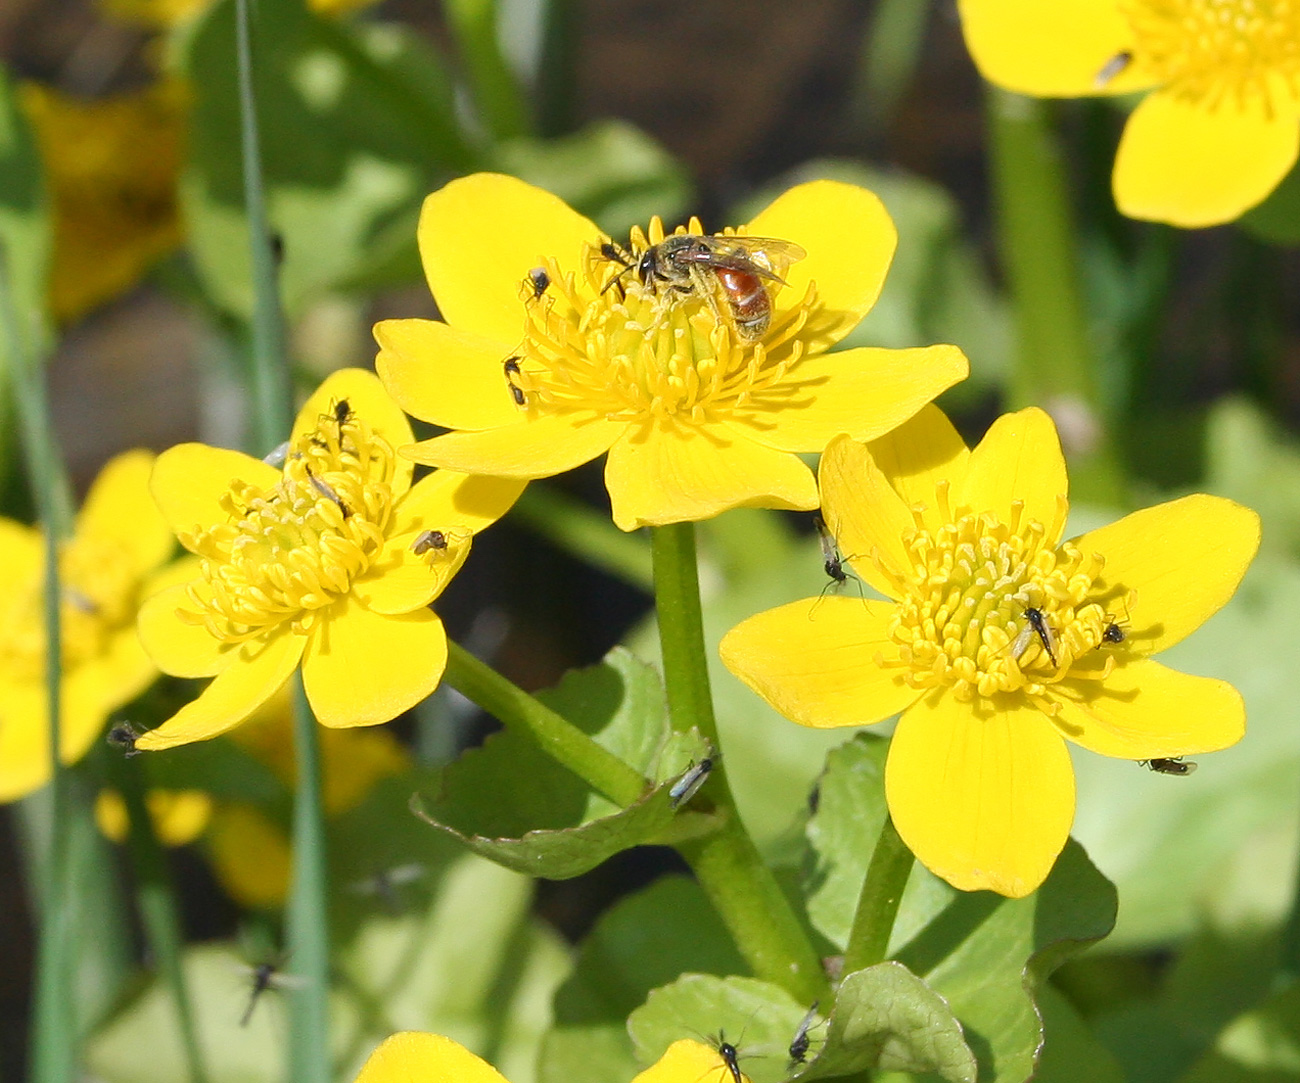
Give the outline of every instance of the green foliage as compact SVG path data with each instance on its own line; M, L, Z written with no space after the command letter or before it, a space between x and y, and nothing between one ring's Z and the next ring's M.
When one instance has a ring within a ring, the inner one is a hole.
M1239 224L1249 233L1266 242L1292 247L1300 246L1300 166L1295 166L1264 202L1241 217Z
M7 69L0 65L0 247L3 257L3 287L7 294L4 319L11 312L19 318L15 333L28 355L44 353L44 320L50 241L50 224L41 164L33 135L19 106L17 90ZM21 359L10 356L10 334L0 334L0 370L4 375L3 384L7 386L13 365Z

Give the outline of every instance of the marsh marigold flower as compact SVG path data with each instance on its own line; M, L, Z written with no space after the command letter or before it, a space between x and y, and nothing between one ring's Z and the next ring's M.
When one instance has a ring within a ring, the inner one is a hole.
M304 405L294 425L282 470L238 452L194 444L176 446L160 455L151 480L153 495L184 547L198 558L197 576L150 599L139 616L141 641L162 670L174 675L215 678L197 699L135 743L138 749L161 749L218 735L245 720L280 689L301 662L306 695L318 720L326 726L345 727L386 722L424 698L440 681L448 650L442 623L429 607L467 557L472 536L506 512L523 487L517 482L437 472L412 485L412 466L394 451L412 438L408 423L371 373L348 368L330 376Z
M150 499L148 481L154 458L150 452L132 451L111 459L94 482L76 519L73 534L60 548L62 662L61 703L61 758L66 764L79 761L103 729L110 712L134 699L157 677L157 669L138 642L134 625L140 601L166 582L167 570L159 571L175 549L170 530ZM47 645L44 617L44 539L39 529L0 518L0 801L10 801L40 788L51 776L45 668Z
M455 1081L459 1083L507 1083L504 1077L493 1067L451 1039L435 1034L415 1032L393 1034L378 1047L367 1061L353 1083L408 1083L415 1080ZM682 1040L671 1044L657 1063L636 1076L633 1083L718 1083L722 1078L731 1079L718 1052L696 1041ZM743 1082L748 1083L748 1077L741 1075Z
M749 618L727 634L720 649L726 665L785 716L812 728L874 724L902 711L888 753L885 784L888 807L901 837L926 866L958 888L1024 896L1040 885L1067 840L1076 800L1067 739L1099 754L1137 761L1220 750L1244 734L1244 708L1238 692L1226 682L1174 672L1148 657L1184 638L1230 598L1259 545L1257 514L1226 499L1197 494L1141 511L1069 541L1062 541L1067 511L1065 466L1052 421L1035 408L999 418L976 449L968 451L943 414L930 406L904 427L867 446L842 437L829 446L819 466L825 520L856 573L889 601L842 596L796 602Z
M691 265L704 288L685 290L653 281L646 287L634 266L665 234L657 218L646 235L635 229L629 250L614 250L598 228L555 197L509 176L480 174L454 181L427 198L418 230L426 276L446 323L414 319L379 322L377 369L387 388L409 413L455 431L410 448L414 460L466 472L527 479L559 474L608 452L605 475L616 525L624 529L702 519L737 505L809 510L817 505L814 478L795 452L818 451L839 431L867 440L892 429L969 371L965 357L952 345L906 350L865 348L828 352L869 310L879 293L895 247L895 230L879 199L863 189L827 180L804 184L785 193L749 224L747 234L781 241L790 258L758 263L780 278L761 278L772 309L767 327L740 327L707 263Z
M1129 216L1196 228L1231 221L1263 200L1295 164L1300 146L1300 6L1290 0L958 0L965 36L976 63L987 80L1013 91L1049 98L1150 91L1127 120L1112 175L1115 198L1120 210Z

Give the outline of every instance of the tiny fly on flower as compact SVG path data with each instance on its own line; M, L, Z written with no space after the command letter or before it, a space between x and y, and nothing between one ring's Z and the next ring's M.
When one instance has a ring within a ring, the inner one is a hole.
M1147 767L1153 772L1166 775L1186 777L1196 770L1198 764L1194 761L1188 761L1181 757L1167 757L1136 761L1141 765Z
M333 487L312 472L310 467L305 467L312 487L322 496L337 505L344 519L350 518L351 511Z
M1101 68L1095 78L1094 84L1097 89L1101 89L1105 87L1126 69L1132 61L1133 57L1131 52L1123 50L1111 57Z
M504 361L503 366L507 383L516 406L524 407L527 401L524 392L515 381L520 376L519 356L511 356Z
M789 1061L790 1068L805 1063L810 1045L810 1039L809 1032L816 1019L819 1002L814 1001L798 1027L788 1047Z
M1026 625L1017 636L1012 646L1012 654L1018 660L1028 646L1031 638L1036 634L1053 667L1058 666L1055 648L1055 637L1052 629L1041 609L1034 607L1026 607L1024 611Z
M125 758L131 758L141 754L141 750L136 749L135 744L142 732L131 723L126 721L114 723L110 728L106 738L109 744L122 749Z
M544 295L551 282L548 272L542 267L534 267L528 271L528 281L532 291L532 301L538 301Z

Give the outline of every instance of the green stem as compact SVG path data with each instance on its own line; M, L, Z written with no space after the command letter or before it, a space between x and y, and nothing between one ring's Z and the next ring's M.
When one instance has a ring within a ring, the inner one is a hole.
M323 787L318 728L299 681L295 679L294 716L294 744L297 775L293 823L293 874L287 918L288 971L304 981L290 993L289 1077L297 1083L330 1083L332 1075L328 1009L329 985L329 932L326 906L327 888L325 823L323 813Z
M37 1083L69 1083L75 1077L78 1045L72 988L74 950L70 868L69 781L61 760L61 649L46 650L45 667L48 731L47 749L51 766L50 837L37 946L30 1077ZM0 246L0 320L4 330L6 350L14 371L21 436L33 496L43 527L44 563L43 618L46 644L61 644L61 599L59 547L70 520L65 476L50 417L44 370L33 352L34 323L16 310L10 277L7 250Z
M529 737L551 756L616 804L626 807L643 796L648 783L638 772L557 713L548 708L454 642L450 642L445 681L505 725Z
M1013 409L1036 404L1048 410L1056 419L1071 466L1071 495L1096 502L1119 503L1123 496L1122 476L1114 452L1111 422L1098 391L1096 362L1088 333L1086 311L1078 271L1079 261L1062 152L1051 124L1047 103L990 87L987 110L1000 251L1015 309L1018 345L1008 396Z
M845 955L843 973L848 974L885 960L889 941L904 890L914 862L914 856L901 839L890 817L886 815L862 888Z
M236 0L237 55L245 209L248 226L253 286L255 301L252 322L252 373L256 447L265 454L287 437L293 419L291 378L287 359L285 326L278 296L276 265L266 207L258 131L249 10L249 0Z
M141 772L129 761L120 758L113 773L114 781L121 793L127 809L129 827L127 846L136 882L137 903L147 943L172 996L188 1066L191 1083L206 1083L208 1078L196 1032L193 1009L183 968L182 953L183 940L174 887L164 852L155 833L147 807Z
M724 823L719 832L678 846L756 976L785 988L800 1002L809 1002L829 995L821 962L796 914L739 819L726 777L725 762L721 758L706 784ZM654 527L652 534L656 603L665 684L672 727L681 733L694 728L722 755L713 709L700 603L693 523Z
M494 142L529 134L530 124L524 99L499 47L497 36L497 0L443 0L443 9L448 24L456 38L460 56L480 115Z

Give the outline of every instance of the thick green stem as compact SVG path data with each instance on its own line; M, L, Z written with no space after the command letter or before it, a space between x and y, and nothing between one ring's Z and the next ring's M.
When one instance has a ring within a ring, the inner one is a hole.
M297 774L293 826L293 877L287 915L288 972L304 980L290 993L289 1076L295 1083L330 1083L332 1075L329 1036L329 934L326 902L328 895L322 773L317 725L299 681L295 681L294 740Z
M447 683L510 728L527 736L554 758L616 804L626 807L643 796L648 783L638 772L557 713L548 708L455 643L451 641L445 679Z
M989 139L1000 251L1015 309L1018 345L1008 396L1013 409L1038 404L1055 417L1071 467L1071 494L1095 502L1118 503L1123 495L1122 475L1115 458L1111 423L1098 391L1097 365L1089 339L1065 166L1046 103L990 87L988 101Z
M720 759L705 785L725 823L719 832L678 846L756 976L781 986L803 1003L828 996L828 989L822 966L808 935L738 817L727 779L712 702L700 603L693 523L654 527L652 540L657 614L666 691L672 728L683 732L695 727L712 745Z
M885 960L889 941L906 883L914 862L914 857L901 838L887 814L863 884L845 955L843 973L848 974Z
M129 826L127 846L136 883L137 903L146 940L164 981L170 990L177 1017L191 1083L206 1083L208 1078L197 1036L192 1003L183 970L182 949L183 940L174 887L164 852L155 834L147 809L141 772L131 762L120 760L113 776L126 804Z
M497 37L497 0L443 0L444 14L457 42L459 52L481 119L496 142L529 134L530 124L525 101L500 49Z

